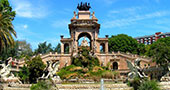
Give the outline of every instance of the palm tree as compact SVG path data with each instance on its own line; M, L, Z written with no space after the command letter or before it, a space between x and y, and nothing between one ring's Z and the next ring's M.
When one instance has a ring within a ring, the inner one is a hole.
M8 0L0 0L0 51L1 51L7 47L8 46L12 46L14 45L14 41L13 36L16 37L16 33L13 26L12 22L14 19L15 15L15 11L12 11L12 8L9 4Z

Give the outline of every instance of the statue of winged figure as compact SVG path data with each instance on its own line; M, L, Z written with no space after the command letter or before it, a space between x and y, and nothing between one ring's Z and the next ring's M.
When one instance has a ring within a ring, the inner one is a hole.
M140 76L138 77L143 78L147 77L144 72L142 68L141 69L140 64L141 60L138 58L134 61L134 65L131 61L127 60L126 60L128 68L132 71L128 74L128 77L132 79L133 78L136 76Z
M7 59L4 63L0 64L0 78L1 82L15 83L21 83L19 84L23 83L19 80L19 78L14 76L14 75L11 71L10 63L12 62L12 57L11 57Z
M41 78L52 78L56 75L56 71L57 72L60 65L59 62L57 62L47 61L47 65L45 70Z

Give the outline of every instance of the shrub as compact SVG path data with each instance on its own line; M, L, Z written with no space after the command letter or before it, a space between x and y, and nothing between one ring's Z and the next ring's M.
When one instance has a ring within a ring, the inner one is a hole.
M101 78L100 76L92 76L92 79L96 82L100 82Z
M72 73L65 76L67 80L68 79L76 79L74 78L79 77L78 73L74 72L76 73Z
M128 85L134 88L134 90L138 90L138 89L140 85L141 84L140 79L139 77L135 77L133 80L128 82Z
M73 65L71 65L66 67L65 67L60 70L57 74L58 75L59 75L61 79L68 79L78 77L80 77L82 73L83 72L82 67L77 67Z
M61 79L66 79L68 77L65 77L69 74L74 73L69 70L74 67L76 66L71 65L69 66L68 66L64 68L63 68L56 74L59 75Z
M113 79L114 75L114 73L110 71L105 71L107 72L102 73L102 78Z
M79 49L79 53L78 51L79 55L77 57L73 57L72 59L72 63L73 65L82 67L86 67L90 69L90 67L99 66L100 64L99 65L99 60L95 57L93 57L89 54L90 50L88 47L80 47Z
M30 72L28 68L27 66L26 68L25 64L21 69L22 70L18 72L20 73L18 74L21 79L23 83L28 83L29 82L29 78Z
M104 69L102 67L96 66L94 67L93 68L92 72L94 72L103 71Z
M36 57L29 61L27 63L28 68L30 73L29 76L29 80L31 83L35 83L36 82L38 77L42 76L43 72L43 71L45 68L46 67L42 60L40 56L36 56Z
M145 81L140 85L138 90L160 90L160 89L156 81L152 80L150 81L151 80L147 80Z
M39 81L38 83L31 86L30 89L31 90L50 90L52 86L53 85L44 81Z
M70 71L81 71L82 69L82 67L73 67L75 68L71 68Z

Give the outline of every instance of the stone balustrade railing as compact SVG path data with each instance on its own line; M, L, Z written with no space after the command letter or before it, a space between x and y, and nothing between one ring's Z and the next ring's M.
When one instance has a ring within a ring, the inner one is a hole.
M153 59L146 56L140 56L136 54L126 53L118 51L119 52L115 52L109 53L115 55L119 55L131 58L139 58L145 61L149 61Z

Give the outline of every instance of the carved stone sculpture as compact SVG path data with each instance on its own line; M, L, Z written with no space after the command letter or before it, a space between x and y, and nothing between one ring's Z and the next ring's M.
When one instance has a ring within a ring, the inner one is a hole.
M140 66L140 61L141 61L138 57L134 62L134 64L132 63L128 60L126 60L128 68L132 71L128 74L128 77L132 79L133 78L136 76L140 76L138 77L143 78L147 77L144 72L142 68Z
M59 66L59 62L54 62L54 63L51 61L47 61L47 66L41 78L53 78L56 74L56 73L58 70Z
M11 68L9 63L11 62L11 57L10 60L7 60L5 65L5 63L0 64L1 69L0 70L0 79L1 81L0 82L9 83L21 83L19 84L23 83L18 79L20 78L15 77L13 73L11 72Z
M82 39L81 46L88 46L88 40L87 42L86 38L85 36L83 41Z
M169 82L170 80L170 62L168 65L168 69L167 73L163 76L161 77L161 81L165 82Z
M45 70L41 78L39 79L44 79L51 78L54 83L58 83L62 81L61 80L60 77L56 75L56 73L59 69L60 64L58 63L60 62L57 62L47 61L47 65Z
M79 9L81 11L88 11L91 7L89 2L88 4L86 3L88 2L84 3L81 2L80 6L78 3L77 9Z

